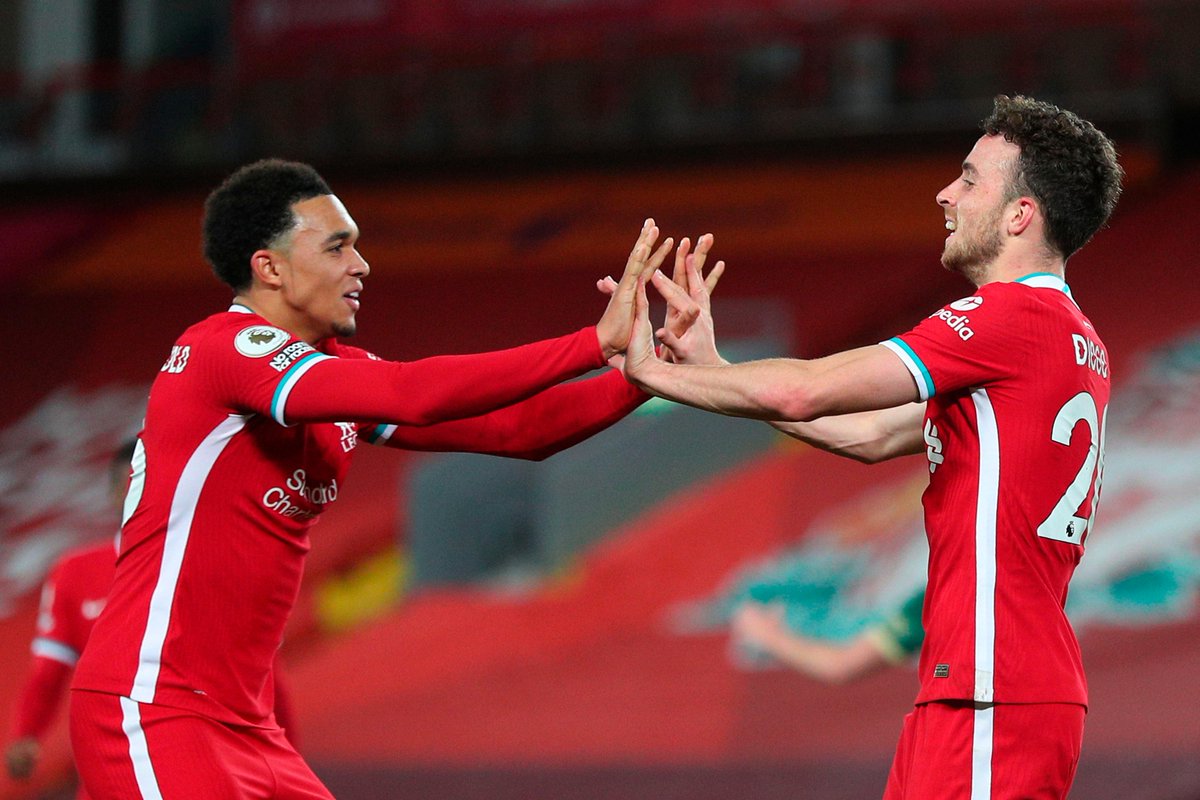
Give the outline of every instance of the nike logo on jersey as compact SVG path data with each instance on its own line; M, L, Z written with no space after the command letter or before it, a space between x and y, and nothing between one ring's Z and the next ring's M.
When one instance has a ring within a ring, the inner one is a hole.
M339 422L334 424L341 430L341 445L344 452L349 452L355 448L357 443L357 428L353 423Z
M98 598L100 599L86 600L81 603L81 613L84 618L88 620L96 620L105 606L106 602L106 598Z
M930 419L926 419L924 430L924 437L927 447L927 456L929 463L929 470L931 474L935 472L937 466L944 462L943 449L943 443L939 437L937 428Z

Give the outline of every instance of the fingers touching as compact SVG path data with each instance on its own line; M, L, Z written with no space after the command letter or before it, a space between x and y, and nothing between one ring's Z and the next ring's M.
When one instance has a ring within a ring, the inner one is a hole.
M650 279L655 288L668 304L670 313L678 315L682 324L681 330L686 329L701 314L702 306L673 280L669 279L659 270L651 274Z
M701 345L680 346L683 338L703 315L706 319L710 308L709 297L726 268L721 260L705 276L704 267L713 243L713 234L704 234L696 240L694 248L690 239L682 238L675 252L671 277L667 278L660 270L673 246L673 239L669 237L659 242L660 231L652 217L644 222L619 281L607 276L596 282L597 290L610 297L609 305L598 327L601 345L607 357L618 354L628 346L631 330L641 309L637 304L639 282L644 297L646 282L652 282L667 304L666 320L659 335L679 355L686 351L715 352L715 345L706 341L712 339L711 322L705 323L702 335L688 337L688 342L699 341Z

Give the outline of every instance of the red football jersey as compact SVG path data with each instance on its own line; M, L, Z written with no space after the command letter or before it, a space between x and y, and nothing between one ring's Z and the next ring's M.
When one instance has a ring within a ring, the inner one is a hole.
M446 356L405 363L385 361L330 340L315 348L237 305L190 328L178 339L152 387L136 455L112 594L77 669L74 687L192 710L232 724L269 725L272 702L270 674L285 622L296 599L312 524L339 494L358 439L382 423L416 427L449 424L454 433L428 443L430 448L489 449L490 409L519 406L547 388L604 364L594 328L509 350L468 356ZM614 404L628 410L641 401L628 391L596 392L591 415L612 421ZM590 384L611 387L612 379L605 375L571 390L587 397ZM591 424L573 408L561 425ZM534 449L547 444L533 436L513 449ZM553 429L547 436L571 439Z
M979 702L1088 702L1078 642L1064 612L1069 580L1081 558L1100 490L1110 380L1106 348L1060 278L1039 272L1010 283L992 283L936 312L909 332L884 343L904 360L927 403L924 431L931 476L923 501L930 556L918 703L942 699L964 699Z
M18 699L13 728L13 738L40 737L50 725L70 675L87 643L94 624L104 606L113 577L116 554L115 543L105 542L68 551L55 565L43 586L36 635L31 645L34 661L29 677Z
M33 655L51 659L72 667L76 664L88 640L94 624L104 607L115 569L116 545L110 541L68 551L56 564L43 586L37 626L37 634L31 645Z

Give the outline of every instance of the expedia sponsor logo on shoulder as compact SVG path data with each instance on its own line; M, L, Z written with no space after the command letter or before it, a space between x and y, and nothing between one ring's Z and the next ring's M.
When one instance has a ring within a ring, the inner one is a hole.
M974 331L969 325L970 320L966 314L956 314L952 312L968 301L978 300L982 302L982 298L975 297L957 301L949 306L940 310L930 317L943 320L964 342L968 340L974 335ZM973 308L978 307L979 302L968 307Z
M984 298L977 295L972 295L955 301L949 304L950 308L956 311L960 311L964 312L973 310L981 306L984 302Z
M270 366L279 372L283 372L302 356L315 350L311 345L303 341L296 341L289 345L282 351L272 358L270 362Z
M242 329L235 337L234 344L237 351L243 355L252 358L260 358L273 352L287 342L290 337L285 331L271 326L257 325Z

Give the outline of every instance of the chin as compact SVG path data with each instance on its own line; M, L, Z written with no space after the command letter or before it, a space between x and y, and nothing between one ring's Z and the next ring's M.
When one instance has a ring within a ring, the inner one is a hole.
M942 265L949 272L959 275L978 287L982 284L986 275L986 265L978 260L953 257L948 258L943 256Z
M352 319L346 322L338 323L333 324L333 331L334 335L340 338L347 338L355 335L357 328L355 320Z
M945 270L956 273L959 272L960 260L957 253L953 252L948 248L943 251L940 258L940 262Z

